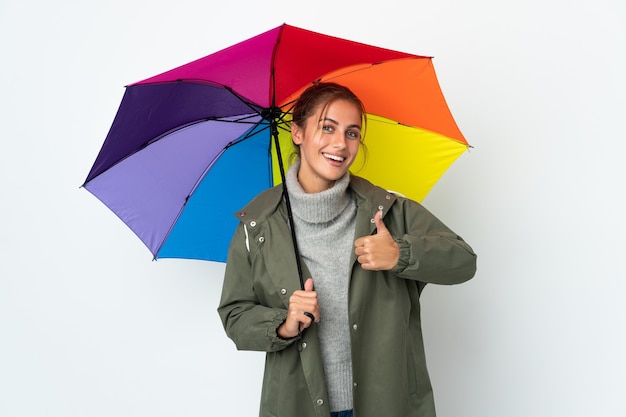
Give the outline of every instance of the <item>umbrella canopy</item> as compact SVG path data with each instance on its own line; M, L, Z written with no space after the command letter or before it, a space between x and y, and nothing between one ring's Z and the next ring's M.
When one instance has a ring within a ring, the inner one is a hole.
M238 221L231 215L260 192L281 182L292 145L289 133L289 112L293 102L305 88L318 81L332 81L349 87L363 102L368 113L366 137L367 159L356 160L351 171L385 188L420 201L454 160L469 147L447 107L436 77L431 58L385 49L321 34L284 24L276 28L190 63L128 86L109 132L84 185L134 231L156 258L182 258L225 261L229 243Z

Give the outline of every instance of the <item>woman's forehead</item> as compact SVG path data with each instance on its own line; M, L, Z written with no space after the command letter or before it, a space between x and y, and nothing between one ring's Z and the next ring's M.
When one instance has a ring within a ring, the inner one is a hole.
M351 101L343 99L338 99L319 104L312 117L317 117L318 120L330 119L339 122L341 118L342 123L347 119L354 119L352 123L358 121L359 125L362 118L362 113L360 107Z

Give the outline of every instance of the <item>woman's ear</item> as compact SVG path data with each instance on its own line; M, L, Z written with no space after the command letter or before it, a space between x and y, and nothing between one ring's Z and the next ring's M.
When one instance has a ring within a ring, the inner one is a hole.
M294 123L292 123L291 128L291 133L294 144L299 145L302 143L303 135L303 131L299 126Z

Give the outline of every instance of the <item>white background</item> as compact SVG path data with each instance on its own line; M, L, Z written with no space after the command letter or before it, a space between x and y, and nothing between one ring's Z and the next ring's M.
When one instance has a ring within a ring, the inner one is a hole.
M252 416L257 414L263 359L262 353L238 352L222 331L216 311L224 265L206 262L175 260L152 262L150 253L124 225L87 191L79 189L97 154L121 100L124 85L161 72L285 23L387 48L434 56L440 82L457 122L474 148L457 161L426 199L424 204L470 243L479 255L479 270L473 281L454 287L428 287L422 297L427 354L440 417L626 416L626 302L624 187L626 142L623 125L626 114L626 4L621 0L568 1L562 0L325 1L309 2L252 1L237 2L133 0L82 1L0 0L0 193L0 416Z

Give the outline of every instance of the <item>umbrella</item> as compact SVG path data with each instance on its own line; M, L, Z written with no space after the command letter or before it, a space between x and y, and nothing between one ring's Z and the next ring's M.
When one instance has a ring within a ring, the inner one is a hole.
M368 158L355 161L352 171L385 188L420 201L454 160L469 147L455 123L438 84L431 57L400 52L338 38L284 24L278 27L192 62L127 86L119 108L108 134L83 186L114 212L148 247L154 258L183 258L225 262L229 242L238 222L232 214L261 191L282 182L292 146L289 131L289 112L293 102L303 90L314 82L331 81L347 86L361 98L368 113L366 139Z

